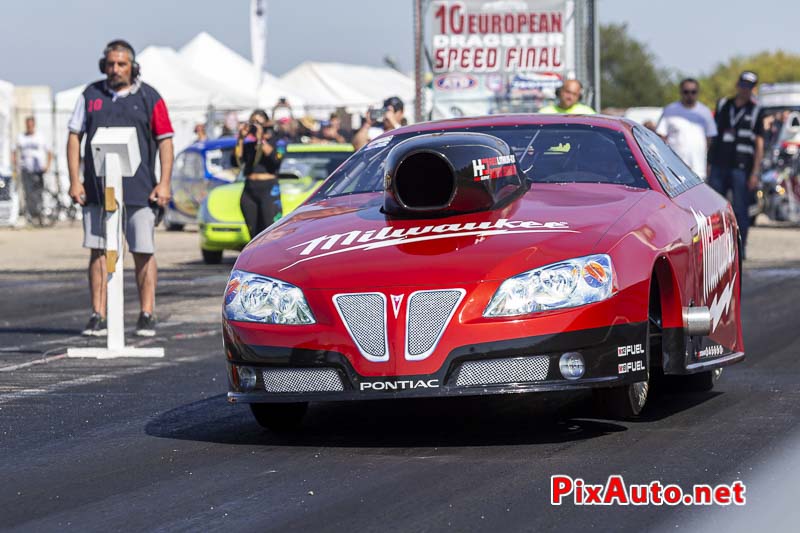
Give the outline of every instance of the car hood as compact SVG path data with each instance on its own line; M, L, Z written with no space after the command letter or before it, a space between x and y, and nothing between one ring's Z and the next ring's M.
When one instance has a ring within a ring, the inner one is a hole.
M521 197L502 209L434 219L405 219L389 218L381 212L382 194L374 193L337 197L306 205L274 225L251 242L240 255L235 268L284 280L304 289L362 289L372 287L437 286L503 279L545 264L589 254L602 235L647 192L623 186L600 184L535 184Z

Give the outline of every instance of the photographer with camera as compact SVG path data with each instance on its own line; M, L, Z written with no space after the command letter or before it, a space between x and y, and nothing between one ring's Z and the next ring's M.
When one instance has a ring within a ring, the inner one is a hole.
M241 168L246 179L240 202L241 210L252 239L271 224L281 214L279 205L280 193L277 177L279 162L279 155L275 145L275 135L266 112L257 108L251 115L248 121L240 126L237 143L232 156L232 163Z
M406 124L404 116L404 105L402 100L397 95L384 100L382 108L378 109L369 108L361 127L354 135L352 143L356 151L376 137L383 133L400 127Z

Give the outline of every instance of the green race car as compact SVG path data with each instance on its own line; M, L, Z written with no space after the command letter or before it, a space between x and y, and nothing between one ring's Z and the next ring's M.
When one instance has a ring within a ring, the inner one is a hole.
M352 144L288 144L281 160L278 179L282 215L287 214L304 202L338 166L348 158L354 150ZM251 239L250 235L240 208L240 200L244 185L244 180L241 176L236 182L214 188L203 202L198 212L198 219L201 250L204 262L208 264L221 263L223 250L241 250Z

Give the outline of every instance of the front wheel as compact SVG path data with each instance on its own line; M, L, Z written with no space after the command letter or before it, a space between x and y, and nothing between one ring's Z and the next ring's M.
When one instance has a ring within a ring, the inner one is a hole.
M655 377L660 377L660 360L662 352L662 338L663 328L660 295L657 280L654 276L652 282L649 305L647 328L648 355L647 376L645 380L617 387L594 389L593 396L595 402L604 414L616 419L630 419L638 417L642 412L646 404L651 391L651 367L656 372Z
M593 394L596 402L601 408L604 413L613 418L626 419L634 418L640 415L646 404L648 397L650 388L649 379L647 380L633 383L625 386L600 389L594 389Z
M723 371L722 367L713 370L682 376L678 376L676 377L682 388L690 392L707 392L712 390L719 379Z
M276 432L284 432L296 429L301 423L308 409L308 402L299 402L295 403L259 403L249 404L254 417L259 425L264 428Z

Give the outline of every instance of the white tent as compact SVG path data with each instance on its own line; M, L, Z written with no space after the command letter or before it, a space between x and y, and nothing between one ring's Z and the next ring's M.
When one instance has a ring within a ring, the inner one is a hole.
M167 105L175 132L174 143L177 152L192 142L194 125L200 122L205 122L209 107L237 109L253 108L256 104L256 97L238 90L236 86L198 71L186 63L177 52L167 47L150 46L137 55L137 61L141 64L142 80L157 89ZM75 104L85 86L78 86L56 94L56 133L58 166L59 174L67 175L66 154L67 123Z
M295 89L310 105L309 109L315 117L320 118L337 107L346 107L350 113L363 113L369 105L379 105L389 96L398 96L404 102L406 113L410 116L413 108L414 90L414 79L390 68L373 67L338 63L304 62L281 77L281 81Z
M226 46L206 32L201 32L179 50L179 54L182 60L195 71L206 73L213 73L214 77L241 91L255 95L257 105L270 111L280 97L285 97L294 108L301 109L305 102L298 92L292 89L274 76L266 72L259 76L257 70L251 62Z
M10 176L12 172L11 165L11 152L13 148L12 129L12 120L13 122L15 92L12 84L6 81L0 80L0 176Z

